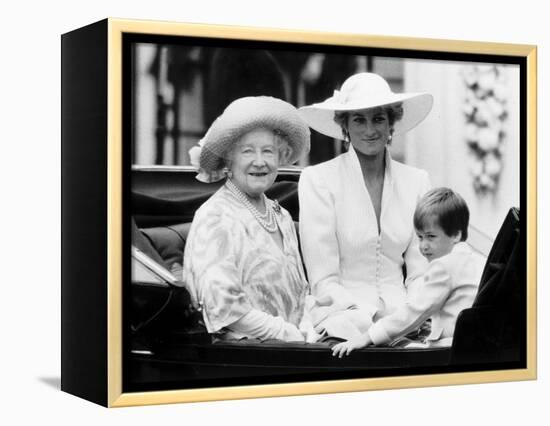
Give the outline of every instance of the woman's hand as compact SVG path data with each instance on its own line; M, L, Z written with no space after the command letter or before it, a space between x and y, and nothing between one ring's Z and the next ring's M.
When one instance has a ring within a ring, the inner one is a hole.
M341 343L337 344L332 347L332 355L341 358L345 355L349 355L353 350L363 348L372 343L370 337L367 332L357 337Z
M290 323L285 322L280 333L278 337L281 340L288 342L302 342L306 341L306 337L297 327Z
M298 328L302 334L304 338L306 343L313 343L318 341L322 337L314 329L313 325L307 311L301 321Z
M322 322L330 315L335 312L346 310L348 307L347 305L343 305L339 303L334 299L332 295L326 295L316 299L314 305L311 309L311 319L314 327L316 327Z

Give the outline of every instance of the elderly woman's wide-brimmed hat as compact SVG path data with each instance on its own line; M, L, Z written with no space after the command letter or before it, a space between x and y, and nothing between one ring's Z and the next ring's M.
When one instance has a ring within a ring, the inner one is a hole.
M292 150L291 154L284 164L293 164L310 150L310 132L309 128L299 115L296 108L283 100L267 96L242 97L229 104L221 115L214 121L199 145L190 150L191 162L200 169L196 179L206 182L214 182L220 180L224 177L222 170L224 163L223 159L231 148L242 136L251 131L260 128L264 128L281 133L283 137L289 144Z
M300 114L310 127L321 133L333 138L344 139L342 128L334 120L335 112L341 112L370 109L371 108L389 106L401 103L403 110L403 117L394 123L394 135L404 133L418 125L428 114L432 107L433 101L432 95L427 93L394 93L384 78L374 73L358 73L348 78L343 84L340 91L335 90L333 96L320 103L305 106L299 109Z

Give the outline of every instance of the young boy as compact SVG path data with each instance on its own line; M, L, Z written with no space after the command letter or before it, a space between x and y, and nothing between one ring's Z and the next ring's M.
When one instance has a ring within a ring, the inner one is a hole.
M485 262L481 256L473 252L466 242L469 222L469 210L464 200L449 188L438 188L430 191L419 200L414 215L414 227L419 240L419 249L429 263L428 269L422 278L409 285L407 299L404 305L396 311L373 324L367 332L356 338L335 345L332 349L333 355L341 357L355 349L361 348L371 344L376 345L387 344L415 330L428 318L432 318L431 334L426 340L430 346L451 346L457 315L464 309L471 307L475 297Z

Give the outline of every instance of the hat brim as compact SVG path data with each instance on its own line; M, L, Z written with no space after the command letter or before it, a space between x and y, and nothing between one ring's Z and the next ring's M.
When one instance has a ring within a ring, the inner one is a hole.
M310 132L307 124L303 121L295 107L284 101L276 98L265 96L239 98L231 103L222 114L212 124L202 141L202 148L199 159L199 168L207 172L219 170L223 164L223 159L227 151L245 134L257 128L267 128L275 131L279 130L283 132L292 149L290 157L286 159L286 163L280 165L292 164L297 161L310 150Z
M390 97L386 96L382 99L371 99L359 102L349 102L344 104L339 102L333 98L330 98L321 103L309 105L299 108L299 114L310 127L319 132L327 136L337 139L343 140L344 136L341 128L334 120L335 112L355 111L387 106L401 102L403 109L403 117L394 123L394 135L405 133L418 125L427 116L431 109L433 104L433 98L431 94L425 93L404 93L402 94L394 94Z

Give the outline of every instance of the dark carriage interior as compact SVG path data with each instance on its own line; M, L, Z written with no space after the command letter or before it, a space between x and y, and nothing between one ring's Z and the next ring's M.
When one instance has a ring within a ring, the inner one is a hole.
M247 341L229 342L213 341L201 324L200 314L191 308L189 295L182 286L153 286L135 282L128 287L131 301L128 318L130 332L128 380L124 381L129 390L151 390L157 383L178 389L184 380L187 387L207 386L222 378L236 384L271 381L275 382L353 377L373 377L431 372L465 371L510 368L520 368L525 365L526 316L525 311L526 290L525 259L520 258L521 247L519 210L511 209L497 237L486 264L478 294L472 307L462 312L458 319L452 348L406 349L395 347L364 348L342 359L333 358L329 349L330 342L312 344L296 343ZM174 169L144 169L133 169L131 186L132 244L172 272L180 279L183 250L194 212L221 184L205 184L195 180L195 173L190 170ZM297 184L300 172L290 170L280 173L277 181L267 193L268 198L276 199L298 220Z

